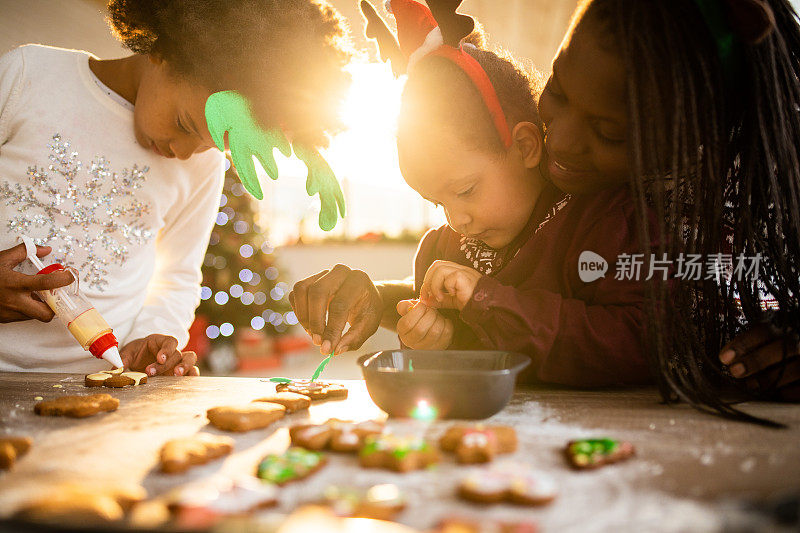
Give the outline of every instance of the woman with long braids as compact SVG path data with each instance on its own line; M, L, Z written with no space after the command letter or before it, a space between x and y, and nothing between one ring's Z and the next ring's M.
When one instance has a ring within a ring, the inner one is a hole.
M643 221L645 210L654 210L660 223L661 249L673 261L697 254L705 260L727 254L734 266L738 258L760 258L758 276L703 276L698 280L648 284L648 331L652 371L666 400L681 399L697 407L727 416L754 420L719 397L720 376L761 397L790 398L797 394L800 371L797 343L800 273L797 262L800 255L800 63L800 31L794 11L785 0L678 0L667 2L624 0L589 0L580 5L553 65L553 72L539 101L545 127L550 179L566 192L593 192L621 180L629 180ZM640 224L641 242L649 242L649 226ZM597 181L581 178L602 175Z

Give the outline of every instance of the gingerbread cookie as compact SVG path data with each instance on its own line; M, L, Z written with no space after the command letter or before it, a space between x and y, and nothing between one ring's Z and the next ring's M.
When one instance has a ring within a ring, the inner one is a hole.
M429 467L439 461L439 453L433 445L420 437L401 437L389 434L367 436L359 454L360 465L369 468L384 468L401 472L405 472Z
M516 522L501 520L491 520L484 517L478 517L472 518L455 516L443 519L431 533L538 533L539 529L537 523L528 521L524 522Z
M517 438L515 430L508 426L485 426L481 425L467 426L458 425L450 427L440 439L439 444L442 450L450 452L455 452L458 462L467 464L490 462L498 454L513 453L517 448Z
M406 508L406 498L397 486L392 484L382 484L373 486L366 490L344 486L328 486L324 492L324 500L330 507L336 515L346 517L355 517L389 521Z
M292 392L308 396L312 401L330 399L347 399L348 391L344 386L334 383L305 380L294 380L289 383L280 383L276 385L276 392Z
M573 467L577 469L590 469L613 463L627 459L635 454L635 449L631 443L605 438L598 439L586 439L570 441L567 445L565 451L566 458Z
M129 386L136 386L147 383L147 375L141 372L127 371L121 368L104 371L86 375L84 383L86 387L98 387L102 386L118 388Z
M207 416L211 424L221 430L236 432L244 432L256 429L260 429L268 426L285 415L286 409L283 405L265 402L256 402L248 405L238 406L224 406L212 408L207 411Z
M146 493L141 486L105 485L90 485L74 483L62 483L51 487L35 499L22 505L15 513L15 517L25 520L58 524L62 527L66 524L84 526L88 523L119 521L130 508L145 497Z
M174 515L172 526L178 530L194 531L199 529L208 530L222 518L248 514L277 504L277 490L275 486L251 477L244 477L233 480L225 479L207 480L174 489L167 496L168 507Z
M16 459L26 454L29 450L32 444L32 440L27 437L5 437L0 439L0 470L6 470L11 468L14 464Z
M283 405L286 409L287 414L306 409L311 405L311 398L308 396L292 392L277 392L266 397L253 400L255 402L268 402Z
M322 453L297 447L292 447L281 454L270 454L263 458L257 469L257 476L263 480L279 485L308 477L326 464L327 459Z
M461 481L458 490L458 494L461 498L478 503L496 503L504 501L521 505L541 505L549 503L554 500L557 494L556 486L552 479L544 475L527 472L524 468L508 469L495 469L490 468L474 471Z
M377 435L383 432L383 424L372 420L356 423L334 419L330 419L322 425L297 425L290 428L290 436L293 445L300 446L308 449L319 450L326 448L339 452L355 452L360 450L366 437L372 435Z
M119 405L119 401L108 394L95 394L84 396L63 396L53 400L39 401L34 408L34 412L39 415L46 416L66 416L78 418L91 416L103 411L115 411Z
M201 433L190 437L171 440L164 444L160 452L161 470L166 473L178 473L186 471L192 466L205 464L216 459L229 454L233 450L234 442L231 438L224 436L218 436Z

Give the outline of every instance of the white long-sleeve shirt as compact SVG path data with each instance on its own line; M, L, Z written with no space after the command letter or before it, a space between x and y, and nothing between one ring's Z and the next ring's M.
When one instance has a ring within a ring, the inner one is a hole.
M200 269L219 205L224 171L224 154L214 149L194 155L186 161L161 157L139 145L135 139L132 106L100 87L89 68L87 52L27 44L0 57L0 251L16 245L18 235L26 234L40 244L53 246L53 253L43 259L43 263L61 262L80 270L80 288L110 324L121 345L156 332L177 337L180 348L188 339L187 331L199 303ZM30 321L0 324L0 371L92 372L109 366L82 349L57 318L49 323Z

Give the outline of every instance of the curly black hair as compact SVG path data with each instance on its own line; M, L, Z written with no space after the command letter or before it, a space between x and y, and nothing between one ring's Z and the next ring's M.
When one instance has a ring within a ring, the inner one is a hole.
M176 75L189 79L212 91L237 90L248 98L259 121L266 127L282 127L293 139L324 147L329 136L340 129L339 107L350 84L350 77L343 67L351 60L352 48L344 21L335 9L326 3L309 0L108 0L108 21L115 35L128 48L136 53L153 55L163 59Z
M403 92L403 104L400 117L400 130L413 134L421 129L429 128L431 124L441 124L455 132L473 148L491 153L505 153L505 147L478 90L466 74L456 65L449 60L438 56L428 56L415 65L410 73ZM485 49L488 40L476 20L476 30L465 39L464 50L476 60L486 73L494 88L510 129L520 122L530 122L542 128L538 111L537 101L541 86L541 76L535 70L527 69L509 53L502 51L495 52Z

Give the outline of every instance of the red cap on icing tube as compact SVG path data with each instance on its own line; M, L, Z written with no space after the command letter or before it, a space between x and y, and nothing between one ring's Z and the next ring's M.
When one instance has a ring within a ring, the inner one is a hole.
M118 346L118 342L113 333L107 333L101 336L90 345L89 350L96 358L100 359L104 358L102 356L109 348Z

